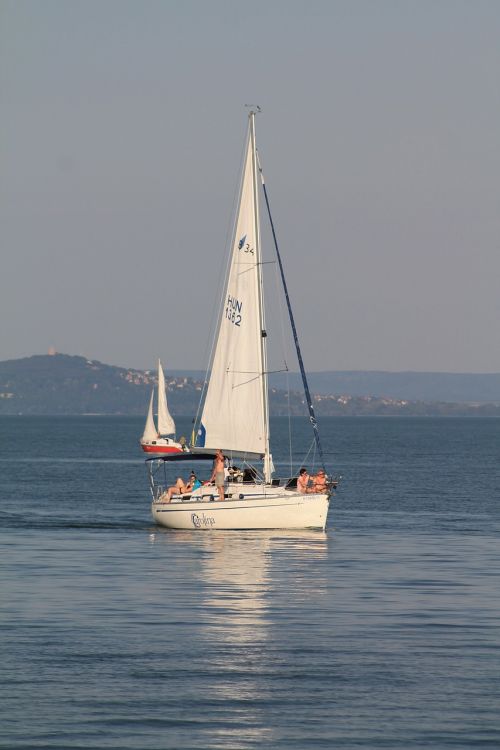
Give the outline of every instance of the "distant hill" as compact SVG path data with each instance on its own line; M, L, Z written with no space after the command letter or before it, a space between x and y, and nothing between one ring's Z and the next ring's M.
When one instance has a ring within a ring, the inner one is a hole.
M145 415L151 391L156 382L156 371L144 371L113 366L78 356L56 354L42 355L0 362L0 415L122 414ZM310 386L317 416L436 415L500 415L500 375L456 375L440 373L330 373L311 373ZM169 405L174 416L192 416L197 412L204 374L197 370L181 375L176 373L167 378ZM270 383L270 409L272 415L286 415L290 406L291 415L302 415L306 413L299 374L289 373L290 395L285 389L285 379L273 376ZM452 401L450 393L463 398ZM428 398L414 397L419 394L429 394Z
M112 366L78 356L58 354L54 355L37 355L27 358L0 362L0 414L130 414L145 414L152 389L156 381L156 373ZM193 414L193 404L198 402L201 386L188 378L177 378L169 381L168 385L172 407L180 414Z
M500 373L486 374L430 372L345 371L325 371L323 372L311 372L307 374L310 390L316 394L327 395L337 394L358 397L372 396L378 398L388 398L411 401L439 402L461 404L500 404ZM278 390L302 391L301 375L297 372L289 373L272 373L269 377L270 386ZM182 371L173 370L169 373L174 377L184 376L199 381L204 380L205 372L200 370Z
M467 403L471 404L490 403L500 404L500 373L488 374L421 372L348 371L308 372L308 380L311 390L318 394L344 394L352 396L368 396L430 402ZM272 376L272 385L278 389L286 388L286 376L280 373ZM289 372L288 377L292 389L301 388L300 374Z

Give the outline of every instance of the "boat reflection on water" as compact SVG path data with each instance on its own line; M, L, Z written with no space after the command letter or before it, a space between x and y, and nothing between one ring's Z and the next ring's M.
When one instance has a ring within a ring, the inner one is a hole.
M327 583L322 562L328 555L328 539L326 533L306 530L248 531L242 533L213 530L202 534L195 532L158 531L150 535L150 543L164 542L183 550L177 556L181 565L190 560L189 568L197 570L195 588L199 588L201 615L205 637L229 644L252 644L256 647L266 642L268 626L273 625L279 613L273 611L280 600L289 601L291 596L298 607L314 608L314 601L324 593Z
M266 610L272 587L270 575L270 554L272 542L269 534L247 531L246 535L210 534L203 535L202 543L206 556L200 572L204 583L204 607L206 623L210 631L210 637L222 640L228 644L251 644L255 647L261 647L267 636L266 621Z
M160 531L150 535L151 543L164 543L169 549L169 554L183 570L182 585L189 593L192 609L194 596L198 615L190 646L192 653L196 653L198 666L204 677L204 697L209 701L211 716L227 716L228 705L235 720L211 726L223 748L241 746L242 736L252 745L266 746L273 741L273 731L269 724L267 713L273 700L278 674L282 680L288 668L289 655L303 648L303 631L324 607L329 596L326 564L333 539L324 533L313 531L246 531L242 533L213 531L191 532Z

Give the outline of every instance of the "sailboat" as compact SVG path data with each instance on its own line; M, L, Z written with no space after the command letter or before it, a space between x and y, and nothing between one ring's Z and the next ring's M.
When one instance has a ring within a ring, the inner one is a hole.
M152 454L173 454L183 452L183 445L177 442L169 436L175 436L175 423L168 409L164 374L160 359L158 361L158 403L157 426L155 425L153 413L154 393L154 388L152 391L144 431L140 441L143 451Z
M152 516L159 525L175 529L325 529L331 496L335 482L325 479L321 492L309 487L305 493L297 489L297 477L276 478L270 447L269 406L267 367L267 334L265 325L258 185L260 179L269 215L281 278L288 310L319 460L324 464L317 424L309 391L270 210L267 191L257 153L255 135L255 112L250 110L244 162L226 282L220 305L220 317L201 416L195 427L189 453L147 461L152 495ZM197 462L213 460L218 450L223 452L227 465L223 497L214 484L205 483L196 489L180 491L167 480L169 459L188 461L190 468Z

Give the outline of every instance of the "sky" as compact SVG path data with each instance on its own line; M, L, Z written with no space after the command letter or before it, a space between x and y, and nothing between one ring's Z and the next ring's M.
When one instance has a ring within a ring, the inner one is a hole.
M0 15L0 361L45 353L51 348L120 366L149 369L160 355L167 370L206 368L221 272L225 263L247 123L247 103L258 104L257 137L306 368L310 370L351 370L500 372L500 43L500 3L495 0L257 0L249 4L236 0L136 0L1 0Z

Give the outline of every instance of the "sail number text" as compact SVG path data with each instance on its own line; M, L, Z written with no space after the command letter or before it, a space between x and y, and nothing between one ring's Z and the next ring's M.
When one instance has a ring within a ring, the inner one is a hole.
M232 323L237 326L241 326L242 316L242 303L238 300L230 295L228 295L227 303L225 310L225 317Z

